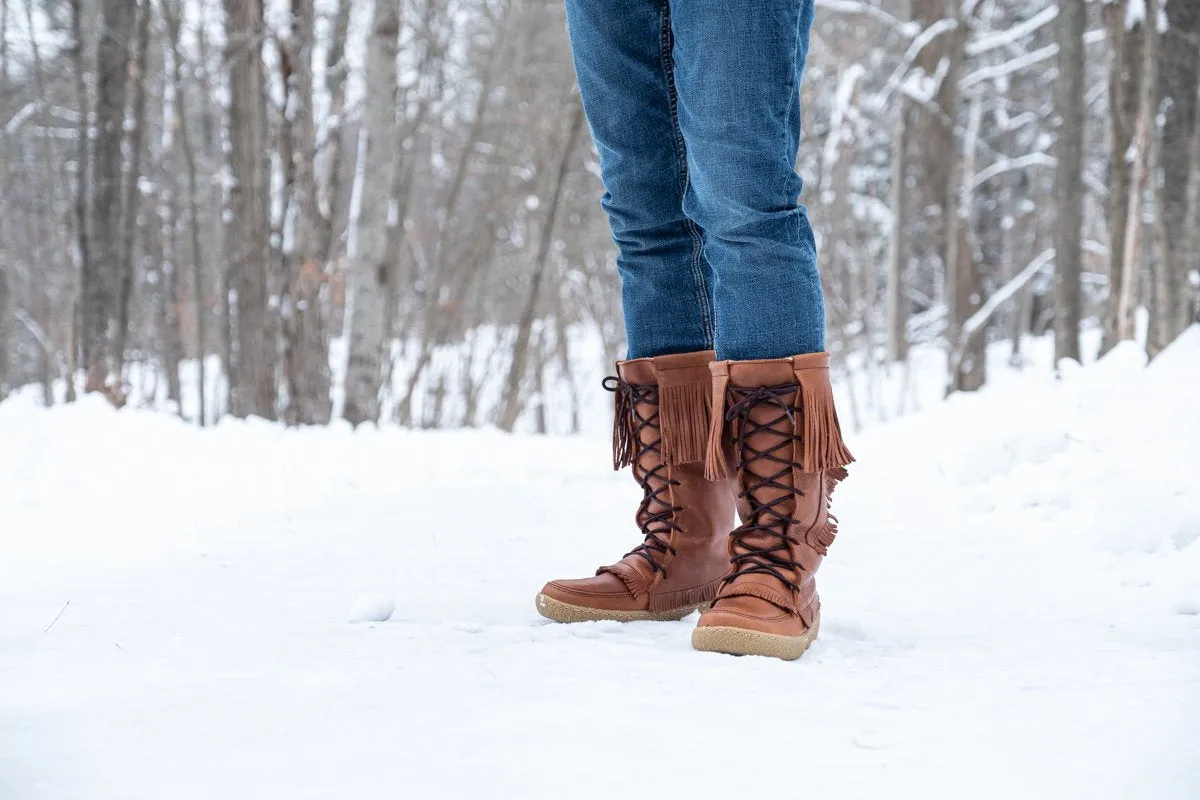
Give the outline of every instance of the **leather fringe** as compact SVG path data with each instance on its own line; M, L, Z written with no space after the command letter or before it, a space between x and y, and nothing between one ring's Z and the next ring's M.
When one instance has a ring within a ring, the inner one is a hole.
M814 547L820 555L826 556L838 533L838 519L828 510L831 505L833 492L842 480L848 476L848 471L843 467L837 467L824 472L823 481L825 494L827 519L824 527L815 533L814 542Z
M668 464L677 465L703 461L705 457L705 446L709 430L710 382L706 382L671 385L659 384L659 409L664 458Z
M826 525L815 533L814 549L822 556L828 555L828 550L835 540L838 532L838 523L836 518L831 515L827 515Z
M797 375L801 388L802 420L802 472L812 473L842 468L855 461L843 439L827 370L798 370Z
M840 483L848 477L848 470L844 467L838 467L829 469L824 472L824 481L827 499L831 498L834 491Z
M726 456L725 435L725 406L729 378L727 364L723 372L713 371L713 379L710 421L705 460L705 478L710 481L722 480L729 476L729 468Z
M713 602L719 581L702 586L684 590L662 594L652 594L649 603L649 610L654 612L671 610L688 606L695 606Z

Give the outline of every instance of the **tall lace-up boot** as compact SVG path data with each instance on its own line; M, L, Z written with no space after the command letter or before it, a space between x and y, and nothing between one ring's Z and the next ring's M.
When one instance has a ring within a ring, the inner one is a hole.
M551 581L536 597L537 612L560 623L596 620L677 620L710 603L728 566L726 538L735 516L734 486L730 479L706 480L704 459L709 423L712 351L617 362L618 375L605 381L606 388L616 393L614 432L614 469L629 465L644 494L635 516L644 540L617 563L599 569L594 577Z
M713 362L714 404L707 458L708 476L718 479L733 470L738 486L738 510L743 523L728 537L729 573L723 578L714 603L702 616L692 636L695 649L741 655L764 655L790 660L799 658L817 636L820 620L820 605L814 577L837 532L837 521L828 511L832 491L847 474L845 467L853 460L842 439L829 381L828 354L821 353L781 359Z

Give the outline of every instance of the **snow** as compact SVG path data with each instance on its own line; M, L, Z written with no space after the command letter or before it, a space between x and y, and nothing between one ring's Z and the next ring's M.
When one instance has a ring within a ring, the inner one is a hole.
M1147 14L1145 0L1129 0L1125 10L1125 30L1132 30L1141 24L1145 22ZM1160 2L1157 28L1159 33L1165 33L1169 28L1169 20L1165 12L1165 2Z
M4 800L251 798L608 798L634 780L638 796L866 798L1196 798L1200 782L1200 436L1193 421L1200 385L1200 327L1150 363L1130 344L1097 363L996 375L993 387L866 430L850 440L859 462L835 499L842 530L820 575L825 616L820 639L799 663L691 652L692 622L554 626L535 615L532 597L548 577L586 574L636 543L630 520L638 493L627 475L610 473L605 437L506 436L491 430L423 432L345 427L288 431L260 421L226 421L204 432L157 411L111 409L95 398L44 411L25 392L0 406L0 792ZM356 597L395 609L388 622L350 624L346 613Z
M384 622L391 618L395 611L395 603L390 597L380 594L365 594L359 596L351 607L349 618L350 622Z

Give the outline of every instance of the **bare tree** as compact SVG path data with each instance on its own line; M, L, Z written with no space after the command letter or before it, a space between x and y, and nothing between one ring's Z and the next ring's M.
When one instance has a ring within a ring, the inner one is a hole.
M572 96L567 131L560 149L561 155L553 178L552 191L545 219L542 224L537 253L534 259L531 277L519 323L506 385L505 401L498 426L504 431L512 431L519 415L521 390L528 364L530 336L540 294L540 289L547 269L556 224L562 203L564 189L570 170L570 162L585 122L583 107L577 96Z
M1066 358L1081 361L1079 334L1082 314L1081 282L1082 262L1083 171L1085 116L1085 60L1084 41L1087 19L1087 7L1084 0L1062 0L1058 17L1058 75L1056 83L1056 103L1061 122L1057 138L1056 206L1057 218L1055 290L1055 360Z
M1150 159L1153 148L1151 138L1156 135L1157 78L1158 72L1157 24L1159 8L1159 0L1146 0L1145 7L1146 18L1143 22L1143 54L1137 120L1131 148L1132 173L1129 186L1130 196L1127 213L1122 277L1118 303L1116 337L1118 341L1134 339L1134 310L1138 295L1138 281L1142 260L1141 256L1145 193L1150 185Z
M0 248L0 402L6 398L10 390L9 364L10 334L12 311L12 303L9 274L11 269L7 258ZM8 95L9 75L9 51L8 44L9 10L8 0L0 0L0 98L4 98ZM5 241L4 220L0 214L0 242ZM0 153L0 161L6 160L8 156L6 146ZM0 138L0 144L5 144L4 140ZM4 190L0 189L0 197ZM6 179L0 175L0 180Z
M121 237L119 244L120 275L117 322L114 340L115 375L121 376L124 370L125 353L130 321L130 305L135 275L135 239L141 194L140 189L143 144L146 122L147 90L146 86L150 39L150 23L154 13L151 0L141 0L137 14L137 49L130 61L133 89L132 111L129 122L128 143L130 162L124 178Z
M908 219L908 152L910 144L908 133L906 105L901 96L897 101L893 137L891 187L891 202L892 220L889 241L889 254L887 307L888 357L891 362L907 361L908 353L907 327L909 306L905 276L905 268L908 257L907 239L905 226Z
M1102 7L1109 45L1108 93L1110 146L1108 155L1110 192L1108 210L1109 245L1108 250L1108 268L1109 290L1103 321L1104 336L1101 347L1102 354L1117 343L1122 328L1121 315L1127 312L1133 302L1125 294L1135 289L1125 286L1126 271L1125 263L1132 175L1128 157L1133 141L1135 121L1137 117L1143 64L1141 26L1130 31L1126 25L1128 0L1117 0Z
M397 81L397 53L401 26L399 8L396 0L376 0L368 44L367 69L366 125L360 139L359 158L362 170L361 209L357 222L356 248L352 254L349 326L349 350L344 417L354 425L379 421L384 356L389 339L389 306L392 301L391 265L387 261L387 230L390 192L392 187Z
M617 358L625 345L611 233L594 199L602 193L597 155L584 145L561 4L487 0L221 0L0 0L0 163L0 392L35 383L48 403L73 391L81 355L90 387L146 404L163 395L203 425L227 413L279 416L288 424L323 424L334 412L351 420L432 426L483 424L561 432L579 427L597 357ZM1080 330L1098 320L1108 348L1143 305L1152 321L1148 350L1164 348L1194 316L1196 292L1187 281L1200 252L1200 7L1191 0L1158 0L1168 22L1160 37L1134 0L1100 3L1101 30L1085 30L1080 0L841 0L819 4L802 101L806 118L799 157L829 305L829 348L855 380L851 416L911 406L921 371L900 370L905 400L883 404L880 364L904 360L911 346L945 351L950 391L983 386L989 346L1011 338L1013 366L1026 367L1021 342L1055 328L1058 354L1077 355Z
M120 359L117 353L121 283L120 243L122 197L122 148L126 100L126 81L130 56L129 47L134 27L135 6L126 0L103 0L97 67L97 79L95 184L91 197L91 217L94 222L92 255L83 274L83 349L88 391L108 391L116 398L121 397L120 376L115 370Z
M204 252L202 244L203 226L200 216L200 191L195 148L188 118L186 85L183 76L184 65L179 43L181 30L180 15L181 0L160 0L163 19L166 24L171 68L171 82L175 98L172 123L177 131L183 153L187 184L188 230L192 268L192 303L196 326L194 351L197 359L197 389L198 403L196 420L198 427L204 427L207 421L207 367L206 310L204 300Z
M275 327L269 314L269 246L266 99L263 82L262 51L264 28L262 0L225 0L227 19L227 55L230 84L229 119L230 210L228 232L229 268L236 297L236 361L232 377L232 412L237 416L257 415L271 420L276 417L276 373L277 351Z
M288 401L284 417L289 424L327 424L332 412L328 341L322 292L327 283L327 271L319 238L320 219L315 168L317 151L312 68L315 15L313 0L291 0L290 35L281 41L279 62L284 96L280 141L284 178L282 273L286 281L283 293L283 369Z

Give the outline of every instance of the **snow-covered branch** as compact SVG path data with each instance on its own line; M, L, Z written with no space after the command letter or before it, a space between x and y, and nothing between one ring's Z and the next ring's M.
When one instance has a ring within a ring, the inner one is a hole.
M14 311L14 318L23 325L38 343L44 353L54 353L53 345L50 341L43 328L23 309L18 307Z
M962 325L955 347L956 357L961 355L971 338L978 333L1002 305L1011 299L1054 260L1056 252L1053 248L1049 248L1038 255L1019 273L997 291Z
M905 81L911 67L922 50L943 33L956 29L958 21L951 18L944 18L931 25L914 38L903 57L889 78L876 103L879 108L885 105L892 92Z
M1034 166L1054 167L1058 161L1053 157L1041 152L1009 159L1002 159L975 174L970 183L971 192L977 189L988 181L1007 172L1024 169Z
M1052 58L1057 55L1059 48L1057 44L1052 44L999 64L986 66L968 74L960 80L960 88L965 90L981 82L1004 77ZM1084 37L1085 44L1094 44L1104 41L1106 37L1105 31L1099 29L1087 33Z
M1003 77L1027 68L1036 64L1054 57L1057 53L1059 48L1057 44L1052 44L1038 49L999 64L991 65L978 69L962 78L959 85L964 90L985 81Z
M824 168L824 174L829 175L839 158L842 143L849 140L852 136L849 126L854 115L853 100L857 85L865 73L865 68L860 64L851 64L843 71L835 94L830 126L830 133L826 139L822 157Z
M1057 18L1059 10L1056 5L1047 8L1024 22L1010 28L977 38L969 42L965 48L966 55L972 57L982 54L991 50L1011 44L1037 31Z
M843 14L849 14L865 16L893 29L901 35L910 38L917 35L920 31L920 25L914 22L901 20L882 9L860 0L816 0L817 8Z
M14 114L5 125L3 129L6 135L12 135L17 132L22 125L39 111L42 105L41 101L31 101Z
M47 104L44 100L34 100L29 102L14 114L3 127L4 135L13 135L27 122L37 114L48 111L56 117L64 121L76 124L80 122L81 116L77 111L60 106Z

